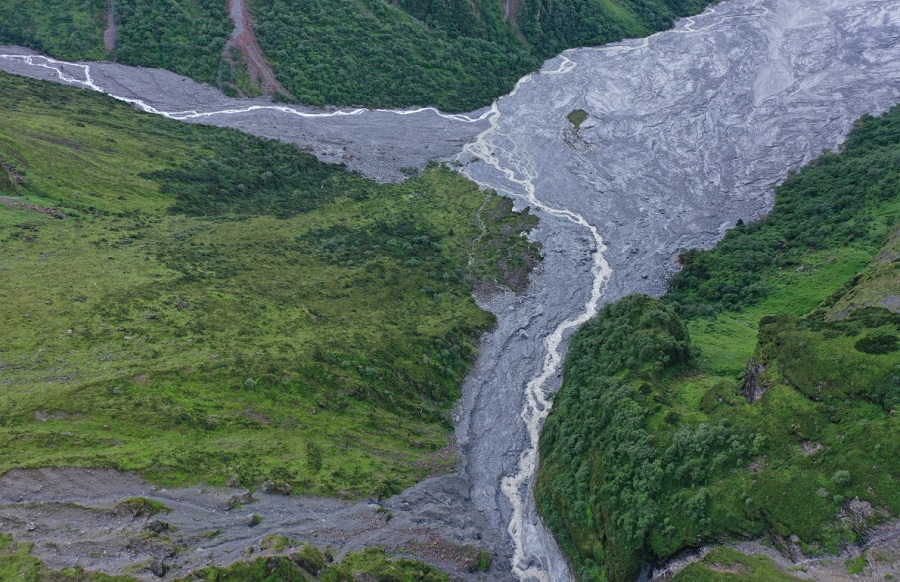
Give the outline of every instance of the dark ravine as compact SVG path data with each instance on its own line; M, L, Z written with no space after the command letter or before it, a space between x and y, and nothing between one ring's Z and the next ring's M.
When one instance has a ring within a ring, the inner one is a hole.
M735 0L678 23L673 31L602 47L571 50L520 81L514 93L497 101L491 110L460 116L433 111L326 111L274 105L264 100L236 100L171 73L105 63L72 65L45 60L24 49L0 46L0 69L100 90L177 119L234 127L258 135L290 141L328 161L341 163L381 181L402 179L401 167L423 166L428 159L455 159L470 178L537 209L545 260L526 295L497 294L484 305L498 315L498 327L486 337L454 417L463 459L459 474L429 480L385 502L395 519L378 526L379 514L371 504L262 495L249 511L264 516L260 527L248 529L240 512L223 513L223 502L233 492L158 491L134 477L105 472L50 470L0 477L0 528L23 540L36 540L35 554L56 566L77 564L114 572L140 557L96 544L99 521L91 521L92 511L60 506L64 501L97 508L119 497L144 495L166 501L185 536L218 527L226 531L212 543L196 540L173 561L172 577L204 562L226 563L244 557L244 549L270 532L282 533L345 551L371 544L409 548L409 536L423 541L434 535L454 544L490 546L496 552L488 574L468 574L432 555L420 556L468 579L514 580L510 560L519 576L556 581L571 579L568 567L536 513L530 495L533 438L545 412L541 400L559 386L558 358L547 358L547 337L565 355L566 322L590 315L596 307L592 292L608 301L636 291L660 294L679 248L710 245L739 218L746 220L765 212L771 203L770 187L824 148L836 148L859 115L879 112L900 100L900 1L830 0L813 4L799 0ZM47 546L51 527L78 523L54 549ZM117 524L102 539L112 543L140 524ZM589 115L576 133L566 116L577 108Z

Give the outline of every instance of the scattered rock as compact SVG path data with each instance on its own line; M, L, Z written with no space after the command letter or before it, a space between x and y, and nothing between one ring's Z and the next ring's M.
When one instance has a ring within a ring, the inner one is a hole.
M7 206L23 208L37 212L49 217L59 219L64 219L68 217L64 212L54 209L50 209L36 205L33 205L18 201L0 198L0 204L3 204Z
M292 486L286 482L276 481L269 479L264 482L261 489L263 493L283 495L289 496L292 492Z
M847 501L838 513L838 519L849 525L852 530L861 536L865 538L867 532L878 519L888 517L888 513L883 510L876 510L871 503L859 499L859 497L854 497Z
M235 508L241 505L245 505L254 501L252 495L249 491L245 491L239 494L231 496L226 503L226 510L230 510Z
M762 377L766 369L765 364L758 363L752 357L748 362L744 376L744 380L739 391L742 396L746 397L749 403L753 403L760 399L763 395L771 386L770 382Z
M809 441L804 441L801 443L802 447L804 456L810 456L820 451L823 447L822 443L813 443Z
M34 414L35 420L41 422L45 422L53 420L58 420L66 418L68 416L63 412L59 411L49 412L41 410L36 410Z
M166 531L170 531L172 527L170 523L160 520L153 520L144 526L144 529L158 534Z
M152 559L148 567L149 571L154 575L160 578L165 576L169 569L167 565L160 560L156 559Z
M766 455L762 455L757 458L749 465L749 469L754 472L758 472L764 468L768 460Z

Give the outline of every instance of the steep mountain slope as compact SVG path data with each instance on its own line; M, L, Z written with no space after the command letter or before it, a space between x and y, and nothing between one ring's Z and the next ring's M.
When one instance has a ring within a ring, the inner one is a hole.
M249 0L248 8L256 24L260 44L280 83L301 102L316 105L363 105L379 107L434 105L448 111L472 110L489 104L497 97L510 91L516 80L562 50L577 46L601 44L629 37L643 36L668 27L676 17L696 13L710 2L706 0L524 0L475 0L402 0L393 3L376 0L307 0L301 3L278 0ZM249 89L255 83L242 68L233 66L241 60L224 51L232 26L225 0L116 0L113 5L116 24L115 51L105 54L102 35L106 25L106 3L95 0L74 5L53 0L0 0L0 43L21 44L69 60L110 58L126 64L162 67L232 91Z
M400 185L382 185L320 162L292 146L221 129L187 125L141 113L106 96L5 75L0 76L0 297L0 467L96 466L135 470L160 483L211 482L257 485L268 479L283 489L354 496L387 494L454 465L448 416L480 335L494 320L474 304L472 284L522 285L539 251L522 233L535 226L534 216L513 212L509 201L484 192L449 170L436 168Z
M632 580L643 562L667 558L682 549L725 538L768 535L784 552L836 553L843 545L861 541L871 526L899 515L900 429L895 411L900 398L900 316L897 312L897 229L900 222L900 106L881 117L861 119L839 154L826 153L777 189L774 210L759 222L737 225L713 250L683 252L684 269L672 279L670 293L661 299L633 295L609 305L574 336L565 365L565 379L541 438L541 465L536 491L539 507L583 580Z

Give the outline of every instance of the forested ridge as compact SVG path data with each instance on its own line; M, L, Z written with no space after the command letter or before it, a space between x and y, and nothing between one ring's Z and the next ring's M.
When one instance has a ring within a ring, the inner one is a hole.
M536 487L538 506L582 580L632 581L643 564L665 559L686 548L728 539L763 536L783 553L836 554L844 545L860 542L873 526L896 517L900 508L900 424L895 413L900 399L900 316L897 312L900 277L900 105L880 117L861 118L839 153L825 153L777 187L773 212L756 222L736 225L712 250L682 252L683 269L671 279L669 293L658 299L640 295L626 297L606 306L574 335L564 366L564 380L540 439L541 464ZM718 579L703 565L729 564L753 579L782 579L765 563L725 551L684 572L678 581Z
M497 97L510 91L517 80L566 48L602 44L629 37L643 36L669 27L677 17L698 12L711 2L704 0L415 0L384 2L377 0L248 0L260 44L280 83L291 93L277 97L313 105L361 105L377 107L396 107L433 105L447 111L467 111L488 105ZM74 4L57 0L0 0L0 42L27 46L64 59L112 59L126 64L165 68L220 87L232 94L248 83L236 81L247 75L233 69L233 59L223 53L233 27L225 0L117 0L114 5L117 30L115 50L105 52L102 33L106 27L106 1L86 0Z

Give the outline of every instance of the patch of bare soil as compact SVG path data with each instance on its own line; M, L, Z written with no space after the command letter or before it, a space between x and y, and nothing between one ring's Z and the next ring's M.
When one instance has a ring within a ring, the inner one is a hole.
M43 214L52 218L61 219L66 218L66 214L59 210L46 208L41 206L29 204L19 201L7 198L0 197L0 203L7 206L25 208Z
M277 80L274 71L265 59L261 48L256 37L251 17L245 0L229 0L229 12L235 24L235 28L225 48L225 57L231 61L231 49L235 48L239 53L243 62L247 68L251 79L259 82L264 94L290 94Z
M518 29L518 19L519 0L504 0L502 6L504 19L512 23Z
M111 53L116 49L116 26L114 8L114 0L108 0L107 5L107 27L104 33L104 42L106 51Z
M714 563L707 566L709 569L715 572L724 574L745 575L751 573L749 566L742 564L728 564Z

